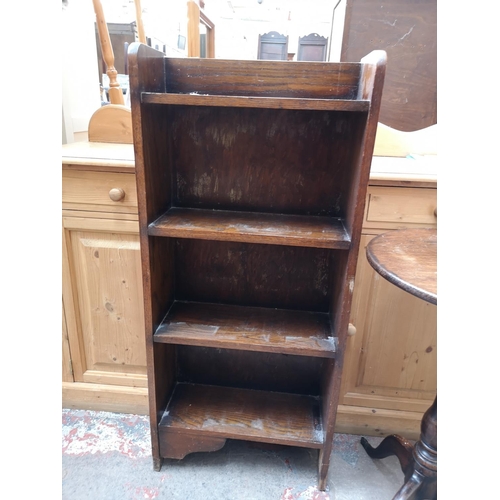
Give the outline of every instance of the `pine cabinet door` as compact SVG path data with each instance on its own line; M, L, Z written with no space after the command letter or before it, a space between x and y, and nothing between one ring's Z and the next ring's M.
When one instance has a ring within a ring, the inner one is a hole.
M75 382L81 382L143 388L147 387L142 287L138 225L137 221L73 217L63 217L63 295L65 306L69 345Z
M384 279L373 270L366 258L366 246L375 234L364 234L361 241L350 321L356 326L356 333L347 340L340 404L350 408L357 407L367 409L365 417L371 414L374 428L382 434L399 430L413 431L418 437L420 418L431 404L436 393L437 379L437 308L401 290ZM387 424L377 425L383 415ZM351 416L354 428L356 418ZM390 430L391 425L397 427Z

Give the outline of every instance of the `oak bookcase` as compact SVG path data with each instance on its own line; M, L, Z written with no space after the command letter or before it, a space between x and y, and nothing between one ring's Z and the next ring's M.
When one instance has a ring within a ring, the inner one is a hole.
M189 453L219 450L228 438L319 449L319 488L324 490L329 466L364 207L386 64L386 52L374 51L357 63L322 63L170 58L146 45L135 43L128 49L139 216L153 463L159 471L164 457L181 459Z

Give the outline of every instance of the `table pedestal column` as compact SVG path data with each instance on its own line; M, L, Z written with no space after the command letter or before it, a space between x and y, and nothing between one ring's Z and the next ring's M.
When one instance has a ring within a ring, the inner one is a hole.
M392 435L385 438L378 447L373 448L365 438L361 438L361 444L371 458L383 458L394 455L398 457L402 469L405 476L405 483L395 495L392 500L433 500L437 498L437 396L431 407L427 410L422 419L420 440L413 446L406 440L400 436Z

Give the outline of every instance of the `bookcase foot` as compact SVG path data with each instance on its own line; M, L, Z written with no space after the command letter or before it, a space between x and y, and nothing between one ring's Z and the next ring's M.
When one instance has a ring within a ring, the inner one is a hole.
M160 438L160 447L162 458L182 459L190 453L201 452L209 452L221 450L226 442L225 438L201 436L202 435L168 432L163 432Z
M153 467L156 472L162 471L161 470L161 469L163 462L163 458L159 457L153 457Z

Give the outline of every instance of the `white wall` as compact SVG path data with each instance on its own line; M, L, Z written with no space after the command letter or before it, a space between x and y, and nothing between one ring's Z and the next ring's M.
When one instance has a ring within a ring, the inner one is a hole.
M61 41L62 81L62 94L63 128L67 142L73 142L74 134L87 131L89 121L92 115L101 105L98 74L97 52L94 27L95 15L92 2L88 0L69 0L67 5L62 12Z
M298 54L298 38L313 33L332 39L332 46L330 52L330 61L340 61L341 47L346 4L346 0L341 0L336 9L334 18L332 13L339 0L263 0L261 4L254 0L207 0L207 11L213 13L211 17L216 26L216 57L226 59L257 59L258 35L273 31L289 36L288 52ZM332 17L334 21L333 37L332 34Z
M289 36L289 52L297 52L298 37L315 32L322 36L331 37L332 11L338 0L262 0L262 5L255 0L231 0L235 13L226 0L206 0L206 12L215 24L216 57L228 59L257 59L258 35L271 31L277 31ZM99 89L97 51L95 33L95 16L92 0L68 0L67 6L63 8L61 32L62 72L62 103L63 141L72 142L88 130L88 124L92 115L101 105ZM177 50L177 39L179 34L186 36L187 26L187 0L141 0L146 35L157 39L167 46L167 55L173 57L184 57L186 52ZM101 0L106 22L129 23L135 21L135 8L133 0ZM335 12L330 61L339 61L344 23L346 0L341 0Z

